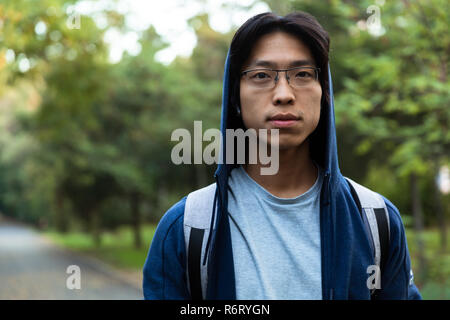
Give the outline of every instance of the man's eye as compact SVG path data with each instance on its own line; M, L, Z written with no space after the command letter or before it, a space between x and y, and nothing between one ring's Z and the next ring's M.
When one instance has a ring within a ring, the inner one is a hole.
M255 73L252 77L252 78L259 79L265 79L270 78L270 75L264 72L259 72Z
M307 78L312 77L312 73L311 73L307 71L301 71L297 73L296 74L295 76L299 78Z

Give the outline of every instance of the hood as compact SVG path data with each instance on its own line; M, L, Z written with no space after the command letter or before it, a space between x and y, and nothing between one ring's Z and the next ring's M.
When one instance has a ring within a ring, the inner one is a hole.
M341 175L339 168L337 152L335 123L333 90L331 74L329 64L328 67L328 74L329 84L327 89L329 90L329 105L322 105L320 119L317 127L310 137L310 148L311 156L315 162L321 166L324 171L324 180L321 192L321 205L327 205L335 192ZM214 203L210 230L214 230L214 232L210 232L206 247L206 252L203 263L205 264L209 256L215 262L213 248L221 245L216 243L216 239L223 242L224 235L220 236L223 231L227 237L228 219L223 218L227 216L228 188L228 179L232 169L234 168L234 164L219 163L214 175L217 184L217 188ZM230 113L229 96L229 92L231 87L230 80L230 60L228 51L225 63L223 80L221 122L222 146L221 144L222 159L226 159L226 131ZM222 250L221 256L216 258L220 260L227 258L232 260L232 255L230 251L224 255Z
M336 138L333 89L331 72L328 64L328 75L329 83L328 87L330 104L322 106L320 120L315 132L311 136L310 145L311 155L314 161L320 165L324 169L325 174L329 176L328 181L330 191L333 192L336 187L340 173L338 162ZM229 53L228 51L225 63L223 81L222 99L221 122L220 128L222 136L222 143L221 150L224 160L226 157L226 131L228 122L229 110L229 92L230 88L229 63ZM234 166L230 164L220 163L215 172L215 178L220 190L226 190L229 175Z

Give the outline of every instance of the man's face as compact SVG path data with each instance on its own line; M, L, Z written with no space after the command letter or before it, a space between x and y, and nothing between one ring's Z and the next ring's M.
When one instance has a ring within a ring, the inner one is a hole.
M291 87L287 81L284 72L279 72L276 87L269 89L256 88L248 83L245 77L241 77L240 86L241 115L246 129L279 129L279 150L294 148L302 144L309 135L314 131L318 124L320 116L320 107L322 91L319 81L314 79L309 85L296 88ZM263 36L255 43L249 58L241 71L263 68L278 69L287 69L301 65L293 65L293 61L311 61L307 66L315 67L315 62L308 47L297 38L285 32L278 31ZM276 121L271 118L280 115L293 114L298 120L290 121ZM261 61L268 61L271 65L261 65ZM270 145L270 135L267 141Z

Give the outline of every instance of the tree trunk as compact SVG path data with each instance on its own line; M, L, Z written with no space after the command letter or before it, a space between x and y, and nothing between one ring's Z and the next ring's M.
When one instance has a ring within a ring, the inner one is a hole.
M130 197L130 201L132 218L132 226L134 234L134 244L135 248L139 248L138 249L142 247L141 226L140 202L140 197L138 193L137 192L133 192Z
M101 246L101 221L100 216L98 210L94 209L93 209L89 212L91 227L91 234L92 234L95 246L98 248Z
M58 232L62 233L66 233L68 230L68 224L67 217L64 210L64 202L63 197L61 192L57 192L56 194L56 198L55 202L56 212L54 213L55 221L55 225Z
M412 210L414 221L414 227L416 235L417 250L418 268L417 272L420 276L422 280L425 271L425 267L424 244L422 236L424 227L423 222L423 215L421 199L417 176L415 173L411 173L410 177L411 195L412 206Z

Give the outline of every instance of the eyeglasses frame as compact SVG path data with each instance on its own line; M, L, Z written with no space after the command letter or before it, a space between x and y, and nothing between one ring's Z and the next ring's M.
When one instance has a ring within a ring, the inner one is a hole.
M275 88L279 79L279 72L285 72L285 77L288 83L291 87L295 87L291 85L288 77L287 74L288 71L296 69L313 69L315 72L315 81L317 81L319 77L320 70L321 69L317 67L305 66L296 66L298 67L294 67L286 69L281 69L261 68L251 69L241 72L241 77L245 75L250 72L255 71L263 70L268 71L277 71L276 76L274 80L274 86L270 88Z

